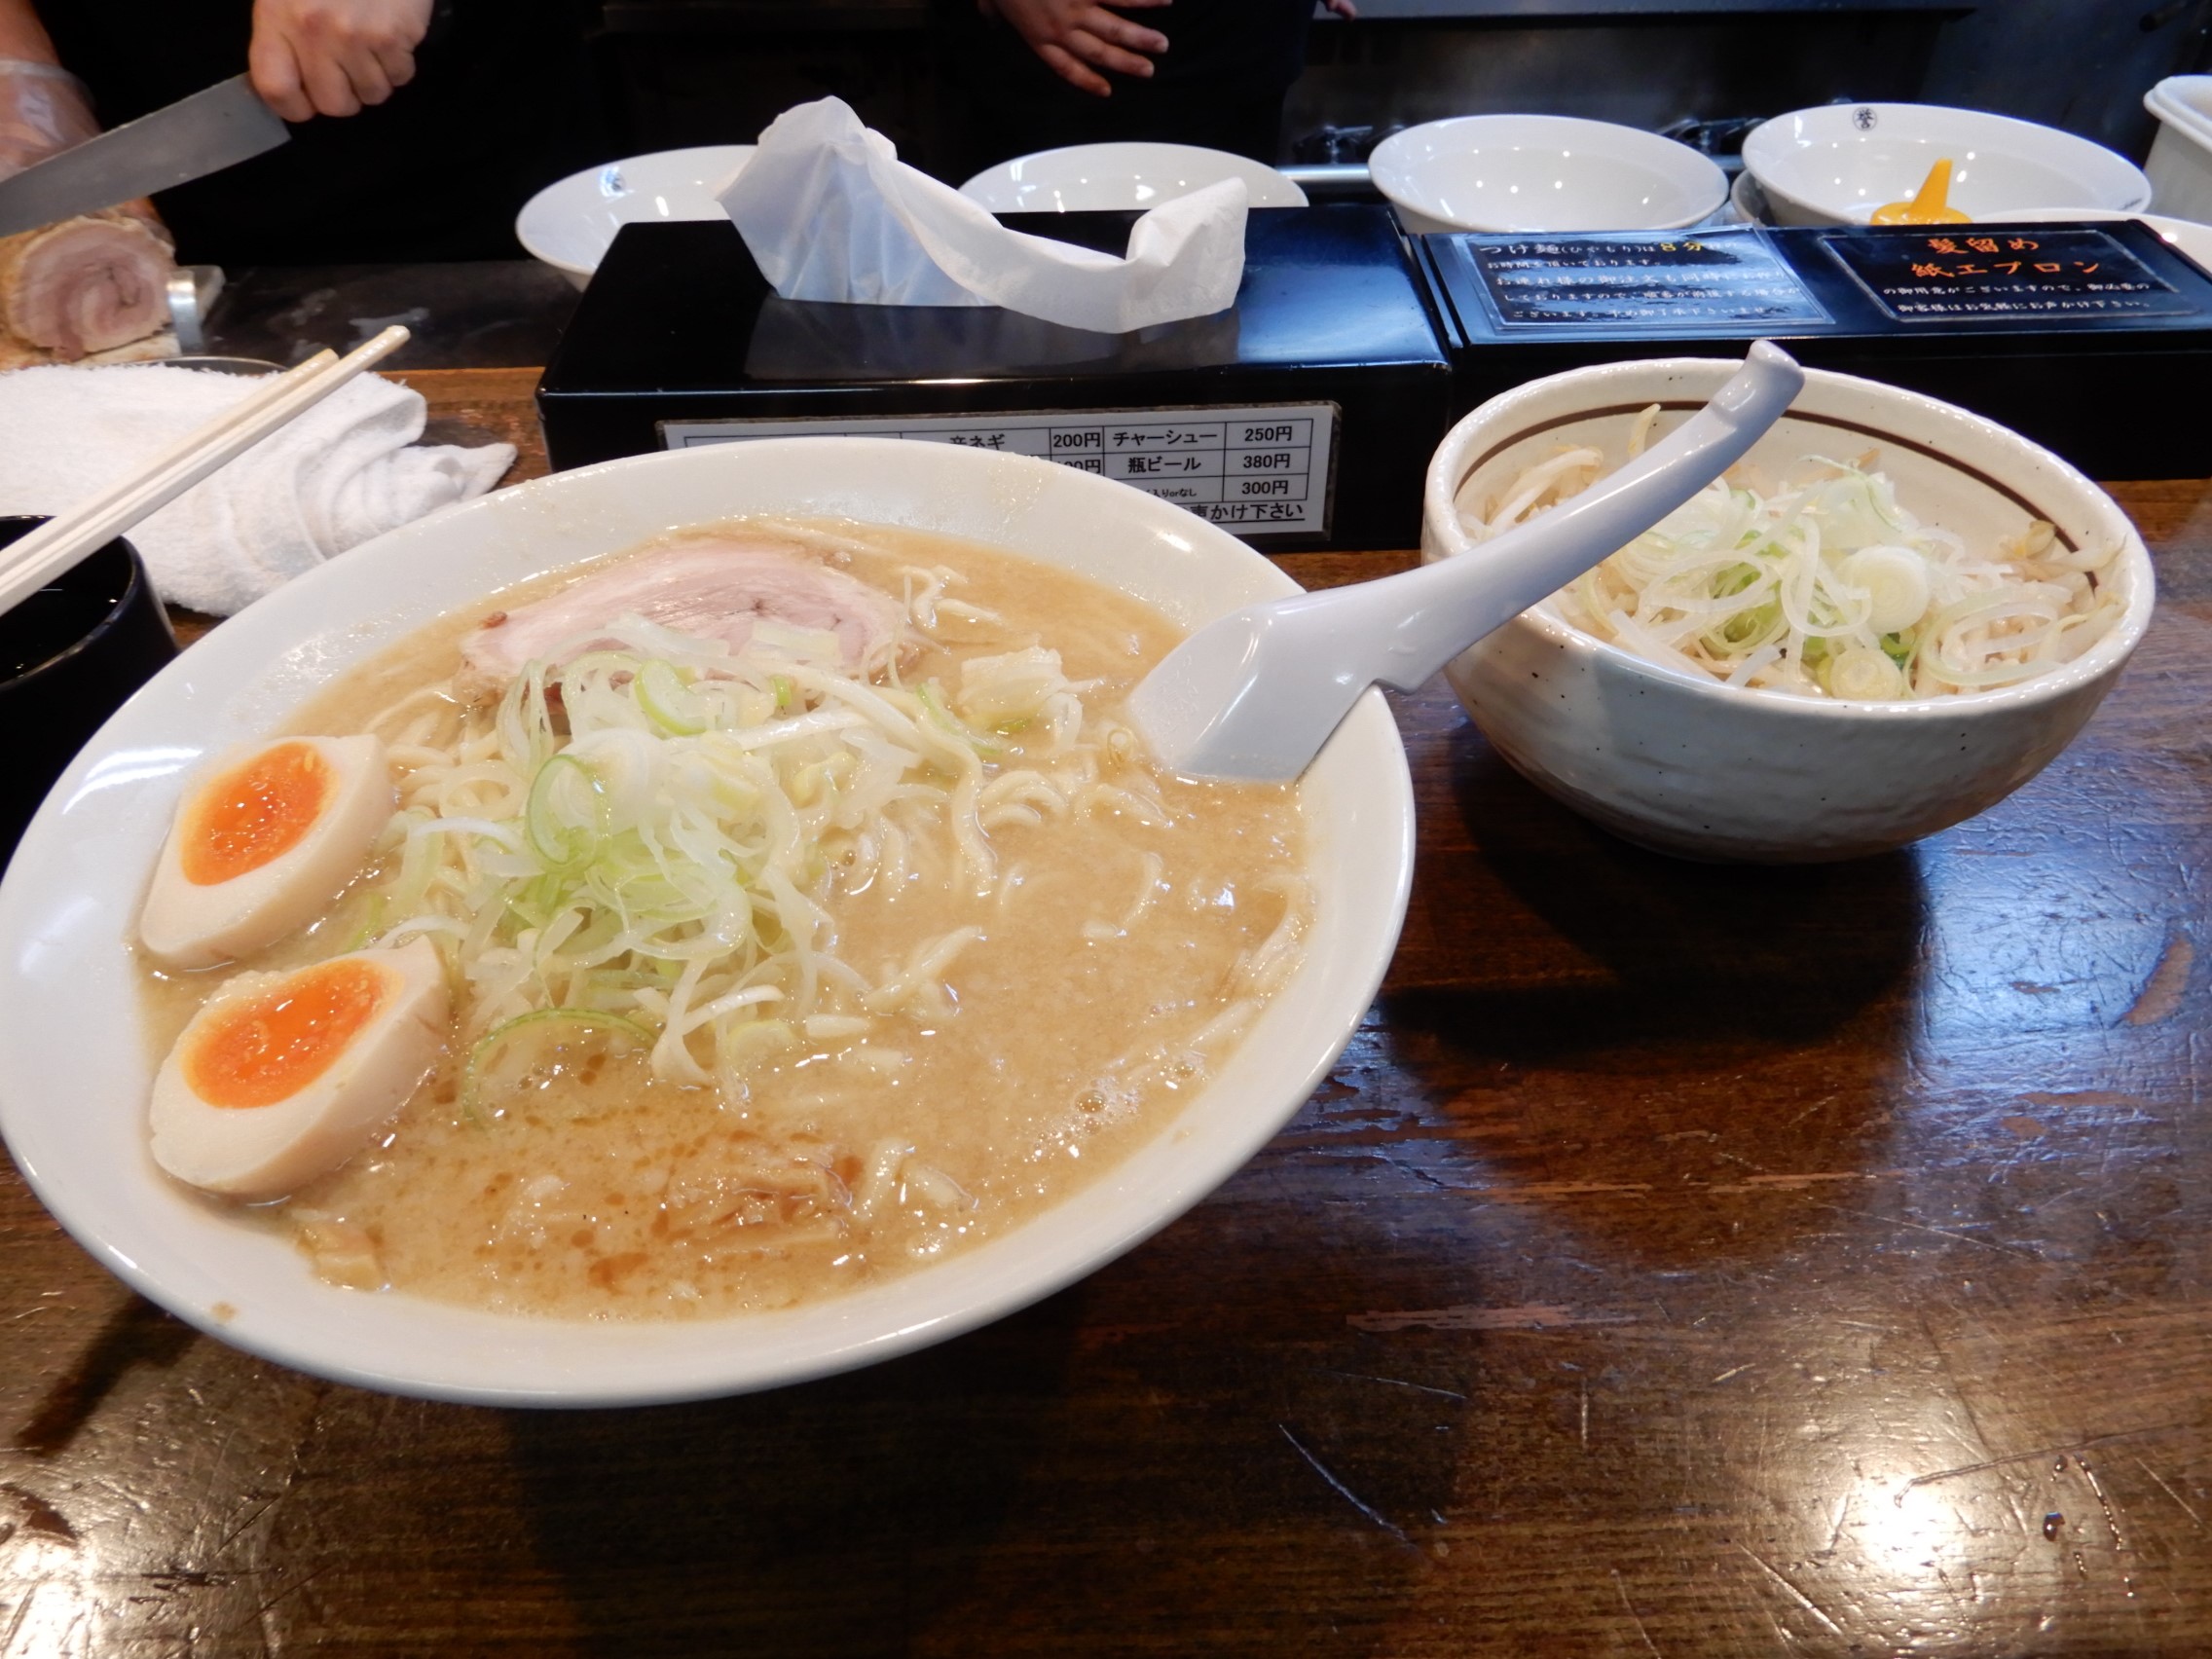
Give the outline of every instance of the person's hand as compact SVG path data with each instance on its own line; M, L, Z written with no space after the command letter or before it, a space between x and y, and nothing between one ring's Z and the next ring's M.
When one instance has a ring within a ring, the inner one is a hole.
M1359 15L1354 0L1323 0L1326 10L1338 18L1349 20L1356 20Z
M0 178L7 177L54 154L96 135L99 129L83 88L74 76L53 64L0 57Z
M317 114L350 117L366 105L381 104L415 76L414 51L427 31L433 0L255 0L248 68L255 91L287 122L303 122Z
M977 0L980 10L1009 23L1053 72L1079 90L1104 98L1112 88L1100 69L1145 79L1154 72L1151 56L1168 50L1165 36L1126 19L1091 0ZM1123 9L1167 6L1171 0L1114 0Z

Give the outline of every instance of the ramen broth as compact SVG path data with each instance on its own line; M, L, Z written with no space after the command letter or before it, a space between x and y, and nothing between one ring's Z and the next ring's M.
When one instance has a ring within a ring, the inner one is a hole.
M1124 740L1119 769L1069 809L1007 813L986 830L996 875L985 894L925 858L826 882L836 957L879 983L951 929L980 929L921 996L862 1033L804 1040L752 1064L738 1092L655 1079L643 1050L587 1041L553 1049L473 1103L462 1086L469 1040L457 1034L438 1071L372 1146L286 1201L244 1212L290 1232L326 1280L512 1311L560 1316L658 1318L785 1308L880 1280L1009 1230L1076 1191L1161 1131L1229 1051L1256 1007L1255 963L1277 984L1311 910L1295 787L1203 785L1160 774ZM913 533L836 526L840 563L932 620L929 643L898 670L902 683L957 682L962 659L1049 645L1085 692L1086 733L1113 723L1122 696L1177 640L1174 626L1147 607L1087 578L989 548ZM573 572L533 583L434 625L336 683L302 713L295 730L333 735L362 730L407 691L453 676L460 637L489 610L559 588ZM322 959L357 941L371 872L316 926L256 959L210 975L148 975L158 1039L166 1044L225 974ZM1035 726L1008 733L999 770L1036 758L1050 739ZM926 602L933 573L951 572L942 606Z

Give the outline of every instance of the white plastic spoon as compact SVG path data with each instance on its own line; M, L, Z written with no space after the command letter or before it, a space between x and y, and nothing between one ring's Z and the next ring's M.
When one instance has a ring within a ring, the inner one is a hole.
M1725 471L1782 416L1803 384L1802 370L1785 351L1762 340L1708 405L1662 442L1562 505L1457 557L1365 583L1251 605L1199 628L1157 665L1130 696L1128 712L1167 769L1189 777L1283 782L1300 776L1371 682L1413 690L1467 647L1643 533Z

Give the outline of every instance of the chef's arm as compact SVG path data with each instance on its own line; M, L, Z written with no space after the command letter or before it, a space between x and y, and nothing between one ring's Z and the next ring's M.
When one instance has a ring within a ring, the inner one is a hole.
M428 30L433 0L254 0L249 68L254 89L285 121L302 122L315 115L351 116L367 105L381 104L415 76L415 51ZM1 7L21 0L0 0Z
M98 127L82 85L58 65L53 43L28 0L0 0L0 177L5 177L55 152L96 134Z
M1101 69L1146 79L1153 73L1152 56L1167 50L1169 40L1159 32L1123 18L1091 0L977 0L978 9L1013 27L1042 61L1063 80L1085 92L1104 98L1112 90ZM1115 5L1127 9L1166 6L1171 0L1114 0Z
M53 44L29 0L0 0L0 59L53 65L58 64Z
M414 75L414 52L428 28L433 0L253 0L249 67L255 88L282 118L300 123L319 114L344 117L385 100ZM99 130L81 84L60 68L57 55L31 0L0 0L0 178Z

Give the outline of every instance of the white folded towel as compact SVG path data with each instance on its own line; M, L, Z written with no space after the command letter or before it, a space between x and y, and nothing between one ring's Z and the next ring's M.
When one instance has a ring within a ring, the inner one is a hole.
M425 406L422 394L370 374L359 377L128 533L149 566L164 599L199 610L228 616L312 567L404 523L488 491L515 461L512 445L410 447L424 429ZM246 377L155 365L93 367L40 366L0 375L0 514L53 514L69 508L143 465L174 441L250 394L257 383Z

